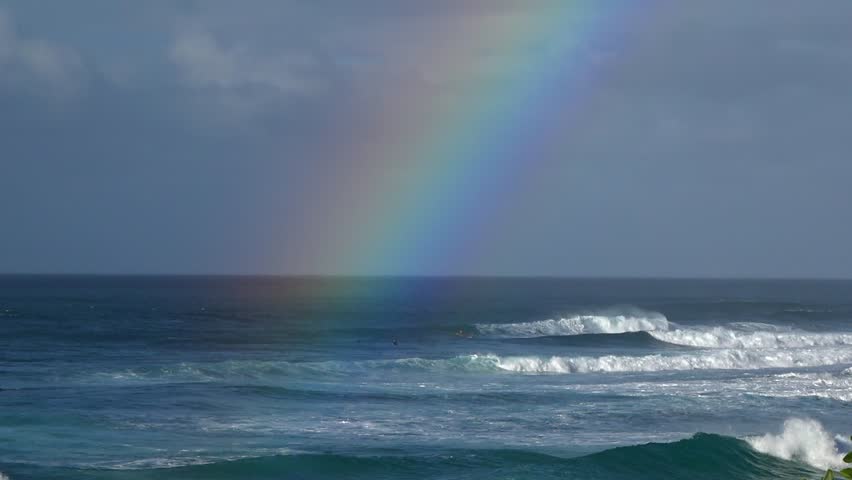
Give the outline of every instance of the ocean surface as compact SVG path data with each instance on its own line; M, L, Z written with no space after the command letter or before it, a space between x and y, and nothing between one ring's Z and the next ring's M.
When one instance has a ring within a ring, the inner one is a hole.
M852 426L852 281L609 280L496 279L3 276L0 287L0 479L553 479L817 479L819 469L840 463Z

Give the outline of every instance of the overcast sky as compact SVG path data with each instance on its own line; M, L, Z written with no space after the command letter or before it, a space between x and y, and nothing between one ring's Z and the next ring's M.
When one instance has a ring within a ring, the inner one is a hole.
M546 98L559 114L540 119L561 133L561 149L538 149L543 157L514 169L519 182L505 182L475 199L477 221L455 223L438 237L417 244L419 262L381 262L353 271L354 262L337 263L342 249L352 232L324 222L329 212L344 212L354 198L334 193L352 172L376 170L376 159L345 152L367 133L375 143L393 143L394 129L366 129L362 123L379 115L384 99L413 95L423 102L439 101L453 82L491 81L472 74L511 75L517 66L547 63L547 46L494 44L500 51L464 48L464 35L487 35L467 27L498 19L508 25L547 14L553 6L544 1L459 0L151 1L95 0L63 1L0 0L0 272L211 273L479 274L587 276L852 277L852 1L735 0L611 2L599 21L602 29L582 46L582 56L595 62L564 60L589 77L581 92L555 89ZM435 69L434 49L448 31L465 33L457 39L465 65L491 65L465 73ZM367 177L351 188L357 192L389 192L379 203L394 204L392 192ZM435 159L417 157L397 160L408 169ZM454 240L478 242L451 256ZM383 215L378 212L352 212L353 219Z

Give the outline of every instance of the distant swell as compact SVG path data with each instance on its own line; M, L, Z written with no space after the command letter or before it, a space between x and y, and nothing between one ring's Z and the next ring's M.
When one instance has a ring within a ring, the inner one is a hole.
M498 337L525 338L551 336L562 336L592 334L616 334L632 332L664 330L669 329L669 323L664 315L654 312L637 312L629 314L606 315L602 314L580 315L563 318L520 323L496 324L477 324L476 329L482 335Z

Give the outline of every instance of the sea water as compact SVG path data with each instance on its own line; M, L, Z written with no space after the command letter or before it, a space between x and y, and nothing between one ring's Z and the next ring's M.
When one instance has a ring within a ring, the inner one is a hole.
M0 479L330 479L334 478L535 479L559 478L664 479L761 479L818 477L818 469L839 465L852 424L852 281L625 280L441 278L365 278L6 276L0 284Z

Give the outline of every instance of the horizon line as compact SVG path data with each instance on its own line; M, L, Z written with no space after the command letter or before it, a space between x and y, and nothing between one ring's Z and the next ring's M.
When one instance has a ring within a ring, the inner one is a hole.
M772 281L852 281L852 277L830 276L724 276L710 275L706 276L672 275L568 275L546 274L338 274L316 273L205 273L169 272L145 273L133 272L129 273L103 272L0 272L0 277L135 277L162 278L166 277L179 278L230 278L285 279L349 280L364 279L378 280L407 279L475 280L679 280L688 281L703 280Z

